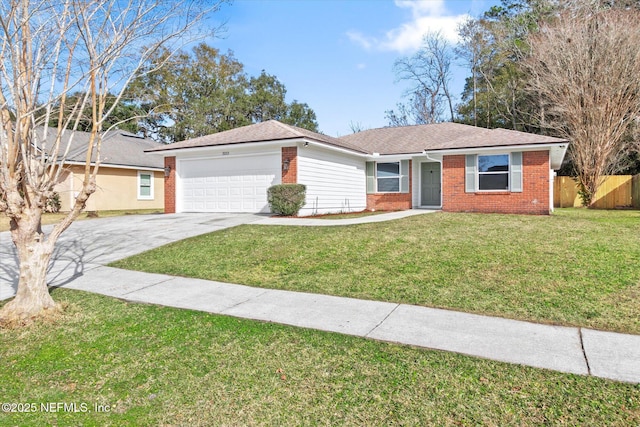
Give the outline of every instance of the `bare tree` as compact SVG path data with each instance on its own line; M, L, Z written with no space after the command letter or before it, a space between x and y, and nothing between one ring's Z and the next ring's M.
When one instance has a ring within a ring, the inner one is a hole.
M588 206L595 202L593 198L605 175L615 173L621 164L620 160L629 155L630 145L625 137L640 113L640 30L640 12L633 10L590 8L566 11L554 21L541 27L539 32L530 37L531 54L525 64L534 77L530 79L532 90L542 98L546 104L547 119L557 133L571 141L570 155L574 165L584 204Z
M349 123L349 127L352 133L358 133L363 131L366 130L362 123L358 121L357 122L351 121Z
M102 139L109 130L102 127L118 103L129 82L144 70L148 72L162 63L149 67L148 61L162 46L174 50L190 38L204 34L197 25L208 13L218 8L220 4L186 0L1 0L0 7L0 210L9 217L12 238L17 250L19 266L19 280L16 298L1 308L0 317L3 321L19 320L47 314L58 309L47 289L46 273L56 241L77 217L96 188L96 176L101 162L100 152ZM63 171L67 155L81 116L88 107L91 112L91 126L82 187L71 210L47 235L42 231L41 218L43 209ZM58 117L58 127L52 129L47 125L53 115ZM116 96L116 102L107 104L107 97ZM67 105L72 98L74 105Z
M477 100L477 95L479 67L484 42L482 33L483 31L480 21L475 19L470 18L459 25L457 30L460 37L460 41L455 49L457 57L462 59L469 68L471 74L472 88L472 105L473 125L477 126L478 122L477 113L478 109Z
M385 114L392 123L392 117L414 117L417 124L426 123L434 123L442 120L443 112L445 108L449 110L451 122L454 118L454 110L452 96L450 92L451 66L453 59L453 49L441 33L429 33L424 36L422 46L413 56L401 58L395 62L394 67L398 80L411 82L411 86L406 95L410 98L407 105L402 104L406 114L389 111Z

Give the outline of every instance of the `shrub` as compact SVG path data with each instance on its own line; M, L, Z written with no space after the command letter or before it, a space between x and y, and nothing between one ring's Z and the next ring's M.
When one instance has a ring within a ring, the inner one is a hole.
M272 186L267 190L268 202L273 213L283 216L293 216L297 215L299 211L305 203L306 186L301 184L281 184Z
M53 213L57 213L60 211L61 207L61 203L59 194L56 192L54 192L51 197L47 199L45 207L45 212Z

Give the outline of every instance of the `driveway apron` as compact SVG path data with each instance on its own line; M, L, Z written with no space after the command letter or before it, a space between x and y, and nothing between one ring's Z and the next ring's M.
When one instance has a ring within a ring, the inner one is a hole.
M185 213L179 214L134 215L76 221L62 234L57 243L48 272L48 284L55 286L64 285L74 278L97 266L140 253L182 239L264 219L265 215L251 214L221 214ZM9 232L1 232L0 237L0 301L12 297L16 293L18 278L17 255ZM53 228L46 225L43 230L47 233Z

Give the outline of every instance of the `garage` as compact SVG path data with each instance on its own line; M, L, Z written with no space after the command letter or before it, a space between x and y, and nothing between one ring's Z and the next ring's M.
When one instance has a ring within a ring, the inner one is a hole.
M267 190L270 186L281 183L280 161L281 157L279 152L239 156L229 156L213 158L179 159L177 166L177 173L179 177L177 197L178 211L185 212L233 212L268 213Z

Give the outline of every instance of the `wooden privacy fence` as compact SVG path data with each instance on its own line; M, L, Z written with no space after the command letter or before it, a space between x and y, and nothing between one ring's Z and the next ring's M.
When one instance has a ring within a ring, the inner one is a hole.
M613 176L607 176L595 195L595 203L593 207L603 209L629 208L633 207L640 208L640 175L633 176L629 175L617 175ZM577 207L582 206L582 202L578 194L578 187L575 181L571 177L557 176L554 182L554 207Z

